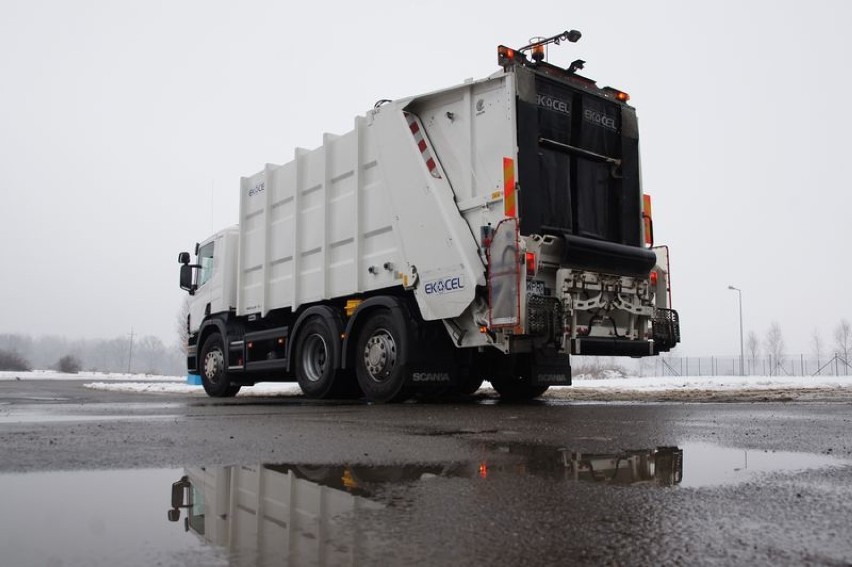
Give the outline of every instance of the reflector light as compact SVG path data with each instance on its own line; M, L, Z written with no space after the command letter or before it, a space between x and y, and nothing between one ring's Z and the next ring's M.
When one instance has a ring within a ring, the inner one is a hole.
M480 478L485 479L487 478L488 472L488 468L486 463L481 463L479 466L479 474Z
M650 282L652 286L656 286L658 281L658 274L656 270L655 270L650 273Z
M603 90L608 96L612 96L617 100L625 103L630 100L630 94L608 86L603 88Z
M354 312L357 308L363 301L359 299L349 299L346 303L344 309L347 317L351 317Z
M526 270L528 276L535 276L537 267L536 256L534 252L526 252L525 256Z
M517 213L516 200L515 168L513 159L505 156L503 160L504 188L504 215L507 217L516 217Z
M647 194L644 194L642 204L643 208L642 213L643 222L644 226L645 242L648 247L653 247L654 241L653 234L652 203L651 196Z
M341 478L342 483L346 489L358 489L358 483L354 477L349 469L345 469Z

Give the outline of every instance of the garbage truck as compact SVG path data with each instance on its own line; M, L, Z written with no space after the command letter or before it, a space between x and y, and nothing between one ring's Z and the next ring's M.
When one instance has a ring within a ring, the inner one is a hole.
M498 71L486 78L414 96L377 102L373 109L355 118L353 130L341 135L324 134L322 146L312 150L298 148L287 164L270 164L240 181L239 222L196 244L194 261L189 252L179 253L180 287L189 293L187 365L211 397L233 396L243 387L266 381L296 381L307 397L361 396L375 402L401 401L420 391L472 392L487 380L503 399L532 399L554 385L571 385L570 355L645 357L668 351L680 341L678 313L672 309L668 247L654 245L651 200L641 187L637 117L626 92L596 82L580 74L585 62L577 59L566 68L547 62L547 48L581 38L573 29L517 49L497 47Z

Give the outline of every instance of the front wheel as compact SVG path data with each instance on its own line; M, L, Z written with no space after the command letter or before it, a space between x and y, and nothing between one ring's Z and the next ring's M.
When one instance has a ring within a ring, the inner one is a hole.
M407 338L405 332L388 311L379 311L372 314L360 332L356 349L356 373L358 382L367 399L372 401L383 402L402 401L410 395L410 384L402 358Z
M237 385L232 385L228 377L225 359L223 342L220 333L213 333L206 339L201 352L201 363L200 367L202 384L206 393L212 397L233 397L238 393L241 387Z

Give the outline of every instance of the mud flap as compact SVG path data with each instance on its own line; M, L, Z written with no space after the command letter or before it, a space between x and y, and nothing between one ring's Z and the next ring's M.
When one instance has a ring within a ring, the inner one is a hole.
M567 386L571 385L571 377L570 356L567 354L561 354L552 349L538 349L529 357L530 363L529 374L532 385L549 386Z
M418 344L420 348L413 352L407 367L408 382L416 391L434 394L440 393L449 389L460 380L460 371L456 356L456 349L451 343L442 324L427 322L420 326L418 330Z

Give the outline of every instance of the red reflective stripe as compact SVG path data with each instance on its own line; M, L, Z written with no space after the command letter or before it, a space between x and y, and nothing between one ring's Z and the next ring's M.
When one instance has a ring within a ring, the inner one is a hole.
M410 130L412 134L430 173L436 178L442 178L437 169L437 163L433 158L429 147L425 137L419 126L416 115L405 113L406 118L409 125Z
M503 160L504 186L504 214L508 217L517 217L515 185L515 175L514 160L505 156Z

